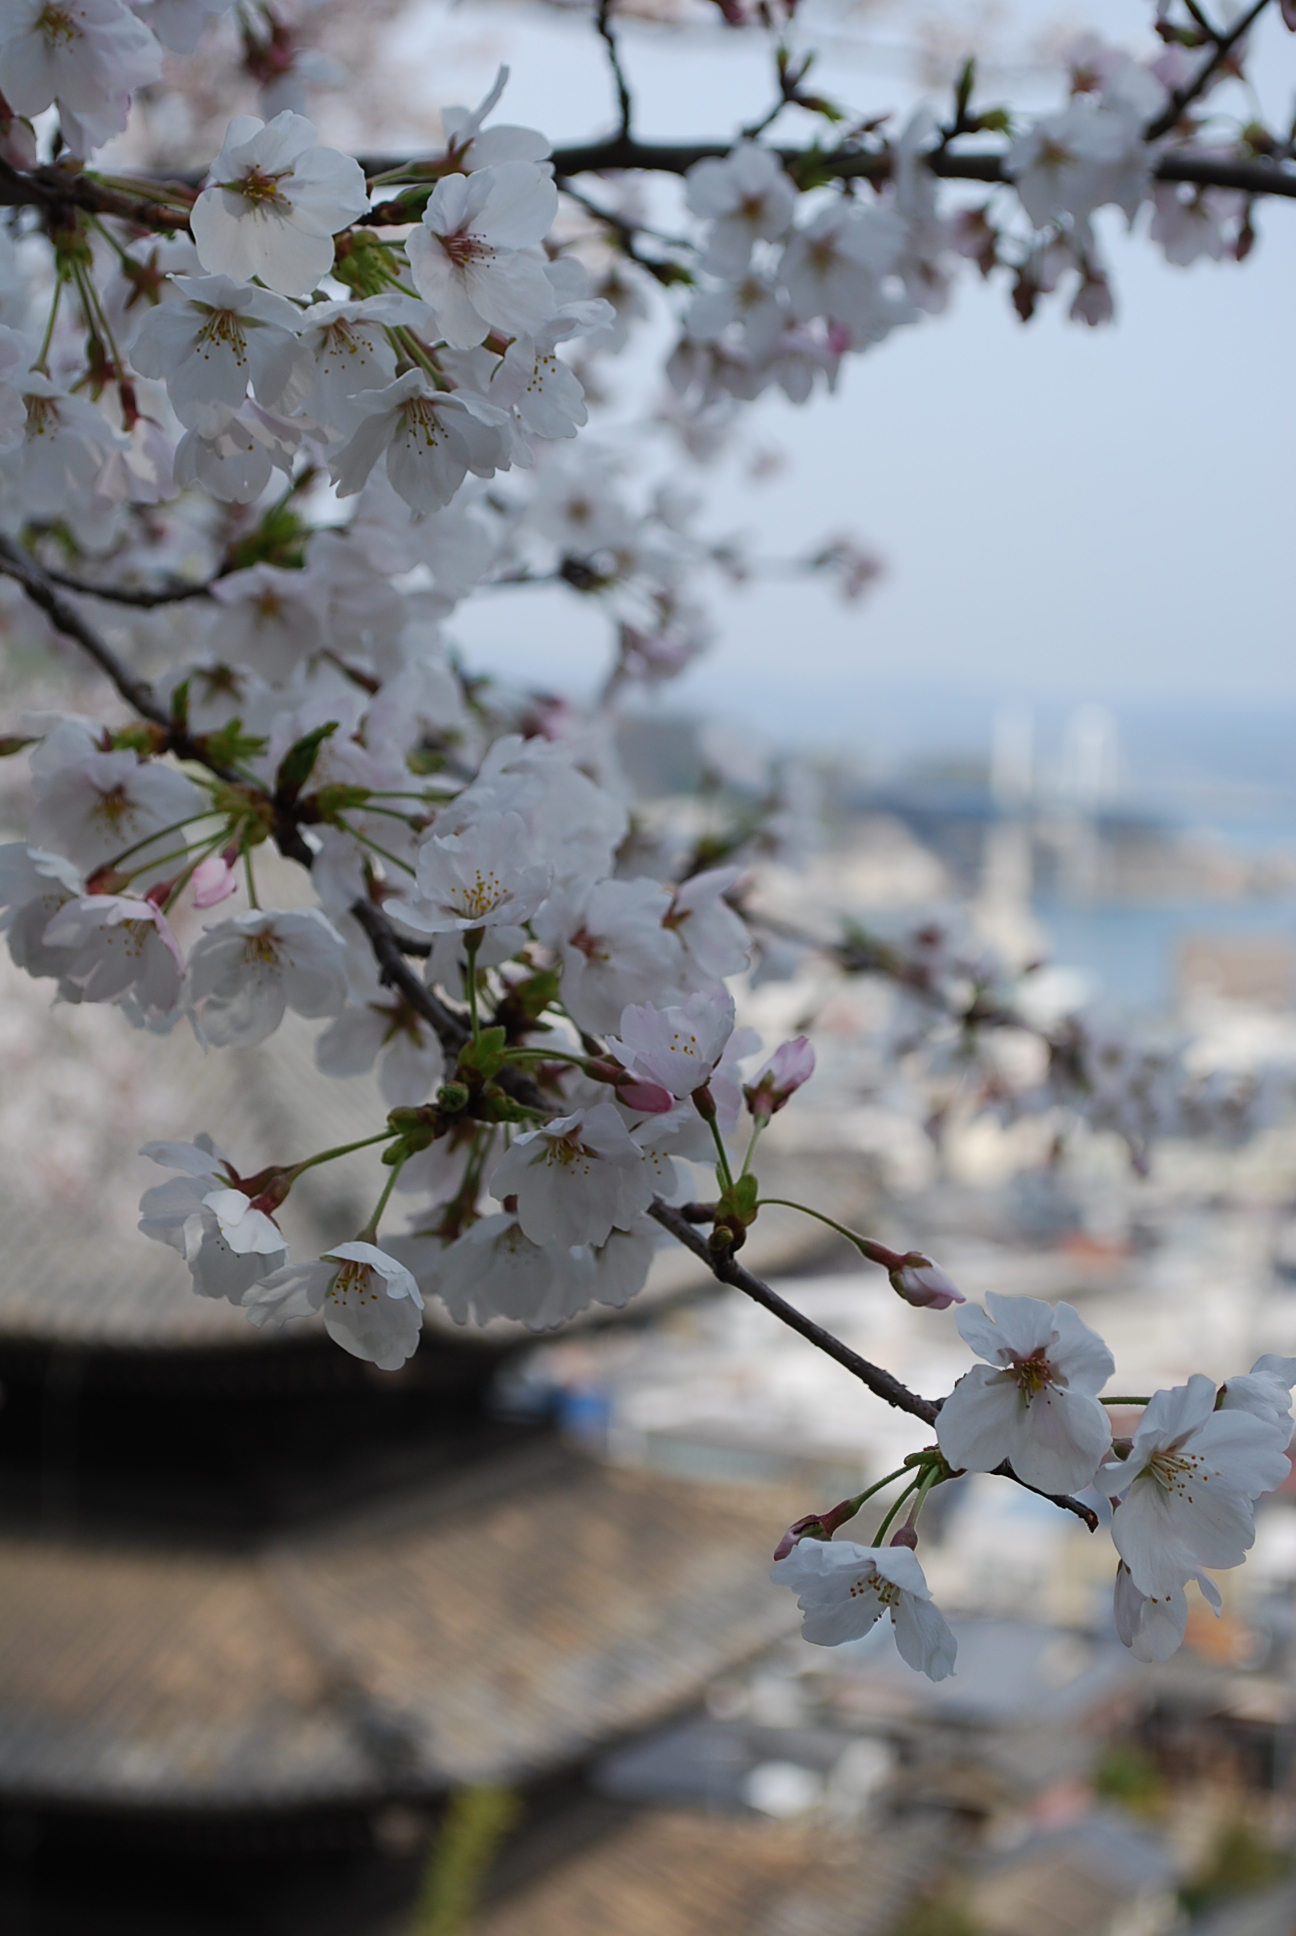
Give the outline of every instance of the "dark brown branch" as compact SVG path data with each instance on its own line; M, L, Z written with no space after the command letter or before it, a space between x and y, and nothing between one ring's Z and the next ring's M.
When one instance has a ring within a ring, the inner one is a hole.
M714 1253L682 1211L655 1198L648 1214L706 1265L719 1281L741 1290L849 1372L885 1402L931 1425L938 1415L939 1403L914 1393L891 1374L867 1360L784 1299L730 1255Z
M680 1209L655 1198L648 1212L658 1224L704 1263L718 1281L740 1290L846 1370L883 1401L929 1425L935 1424L943 1401L927 1399L915 1393L884 1369L871 1363L780 1296L769 1285L739 1264L732 1255L714 1253L687 1216L701 1206L687 1205ZM1081 1519L1092 1532L1099 1524L1096 1513L1072 1496L1042 1493L1019 1478L1007 1461L996 1469L996 1476L1004 1476Z
M211 582L175 582L152 588L136 588L89 582L53 569L47 569L44 575L51 583L79 594L96 598L112 603L140 609L149 609L211 595Z
M0 537L0 572L19 583L31 601L44 611L58 630L75 642L102 670L129 705L146 720L170 730L172 719L150 684L137 676L70 602L60 596L50 576L7 540Z
M1145 140L1152 142L1169 133L1177 124L1188 106L1201 97L1233 49L1267 7L1269 0L1255 0L1255 4L1225 31L1209 30L1214 43L1213 51L1190 81L1173 93L1163 112L1150 123L1144 133Z
M113 188L91 176L59 166L48 166L21 172L0 159L0 205L40 207L48 216L57 217L58 211L70 206L86 213L116 217L144 230L177 233L189 231L187 211L167 206L146 194L139 195Z
M596 28L606 47L608 60L616 90L618 106L618 139L627 140L631 137L632 101L627 80L622 67L617 39L610 18L614 0L597 0Z

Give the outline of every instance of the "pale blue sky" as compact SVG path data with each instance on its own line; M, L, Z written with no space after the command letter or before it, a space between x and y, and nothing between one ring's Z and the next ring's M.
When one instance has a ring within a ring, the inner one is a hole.
M781 553L840 525L853 526L887 557L888 579L864 606L844 608L823 594L781 584L724 600L719 646L676 692L705 705L730 705L777 736L875 739L891 716L915 720L926 703L944 739L1007 695L1202 709L1296 711L1296 654L1292 650L1293 313L1296 308L1296 204L1271 203L1260 210L1261 246L1246 266L1171 268L1117 219L1106 227L1120 310L1116 327L1094 332L1070 324L1055 306L1024 330L1010 311L1004 284L963 277L951 311L849 362L839 396L797 411L773 398L752 412L749 439L779 445L790 460L783 474L755 491L722 473L711 486L716 526L744 528ZM437 4L405 31L410 56L438 49L439 97L470 100L502 57L512 64L506 118L536 122L560 140L605 127L609 103L597 48L576 18L475 1L449 13ZM646 134L722 134L765 98L765 69L755 44L716 32L695 40L629 26L624 40ZM601 660L600 630L553 601L492 599L458 627L476 657L515 673L578 680ZM976 6L916 4L910 13L879 5L854 29L874 50L849 60L838 45L825 76L861 108L903 107L916 96L901 56L885 53L913 23L937 11L956 24L977 18ZM1098 17L1135 45L1152 12L1141 0L1102 0L1098 7L1024 10L1034 36ZM1259 69L1276 105L1296 87L1296 43L1272 31ZM1051 99L1056 85L1025 75L1013 91Z

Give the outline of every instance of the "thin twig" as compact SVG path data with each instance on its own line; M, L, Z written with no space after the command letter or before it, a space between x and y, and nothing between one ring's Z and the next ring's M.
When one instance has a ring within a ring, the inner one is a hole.
M613 0L598 0L596 28L605 45L617 93L618 107L618 139L628 141L631 137L632 111L632 99L621 63L617 39L610 19Z
M1170 132L1178 123L1186 108L1202 95L1236 44L1246 33L1269 4L1269 0L1255 0L1255 4L1226 30L1204 29L1211 33L1215 43L1211 54L1191 80L1174 92L1162 113L1153 120L1144 131L1144 141L1153 142Z
M927 1399L915 1393L886 1370L870 1362L786 1300L727 1253L715 1254L686 1214L702 1207L694 1205L677 1208L655 1198L647 1214L703 1263L719 1281L743 1292L853 1375L881 1400L929 1425L934 1424L944 1401ZM1070 1496L1046 1494L1026 1484L1005 1461L995 1472L1080 1518L1092 1532L1099 1524L1096 1512Z
M210 597L212 581L198 582L176 581L154 588L136 588L89 582L53 569L47 569L44 574L51 583L82 595L94 597L108 602L140 609L149 609L202 597Z

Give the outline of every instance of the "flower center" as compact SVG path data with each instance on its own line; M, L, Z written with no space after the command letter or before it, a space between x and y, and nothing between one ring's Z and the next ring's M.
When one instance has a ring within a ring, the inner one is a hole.
M208 316L195 341L195 353L207 360L215 349L227 350L233 357L236 364L246 364L246 337L239 314L229 309L213 309L208 312Z
M61 42L64 49L82 37L81 31L62 7L48 4L43 10L36 23L37 30L43 34L50 49L54 51Z
M1047 1358L1044 1347L1039 1347L1027 1357L1012 1356L1011 1374L1028 1402L1037 1393L1055 1382L1055 1372Z
M258 207L267 206L287 210L290 204L280 187L281 181L292 178L293 170L287 169L276 175L271 175L254 166L241 180L223 185L242 195L248 202Z
M610 958L609 950L601 939L592 935L583 927L570 937L570 945L582 952L591 962L607 963Z
M376 1275L371 1266L357 1260L352 1260L345 1263L330 1284L328 1295L330 1302L342 1304L353 1298L360 1303L377 1301L378 1293Z
M476 262L486 262L494 259L498 251L481 239L467 231L439 237L442 247L456 268L463 269Z
M41 437L58 431L62 427L55 399L29 395L26 399L27 422L26 434L29 439Z
M93 818L104 825L109 831L116 833L121 830L123 822L132 816L135 808L122 783L108 791L100 793L93 812Z
M274 936L269 931L249 936L245 939L245 960L250 964L261 964L274 967L278 965L278 947Z
M450 903L462 917L476 920L495 910L506 899L507 891L496 875L477 872L474 882L459 888L457 899Z
M1146 1470L1164 1491L1183 1497L1189 1505L1194 1502L1190 1487L1195 1483L1208 1483L1209 1476L1200 1455L1190 1454L1186 1456L1171 1449L1153 1455Z

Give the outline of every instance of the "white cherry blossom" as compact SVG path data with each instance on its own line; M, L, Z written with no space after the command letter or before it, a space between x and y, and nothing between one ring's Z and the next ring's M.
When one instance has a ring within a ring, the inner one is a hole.
M897 267L906 241L905 224L894 211L839 202L819 211L804 227L795 231L786 245L779 271L795 319L801 323L822 315L842 325L859 341L871 340L893 314L882 294L883 279Z
M237 410L216 403L195 410L196 421L177 445L174 462L175 483L180 488L202 487L221 502L253 503L266 488L275 469L290 471L301 441L302 427L285 421L251 400Z
M161 49L149 29L119 0L7 0L0 14L0 93L19 116L31 117L56 104L64 137L74 153L84 156L125 127L132 90L160 77L162 62Z
M742 870L735 866L702 871L676 888L667 924L677 935L683 947L688 985L704 987L739 972L747 965L752 944L744 923L724 898L741 877Z
M649 1001L655 992L678 982L683 959L679 939L662 924L672 907L672 896L663 885L646 877L634 880L574 881L555 889L535 918L534 932L562 960L562 1003L579 1027L601 1034L617 1026L628 1003Z
M542 859L521 814L512 811L484 814L457 833L441 836L434 832L418 849L416 889L392 905L400 921L422 933L459 933L505 925L516 926L527 921L544 900L552 880L552 867Z
M132 993L145 1014L167 1015L177 1007L185 958L161 910L150 900L112 894L87 896L67 903L47 926L43 938L45 946L66 954L63 976L78 987L87 1002L115 1002Z
M557 191L550 175L532 162L518 160L442 177L429 200L420 227L409 236L407 250L415 286L435 314L439 331L451 348L468 349L484 341L493 329L511 336L531 335L555 313L555 294L538 247L553 224L557 210Z
M938 1682L953 1672L958 1645L946 1621L934 1604L919 1561L907 1546L866 1547L850 1541L803 1538L771 1568L770 1580L795 1592L803 1615L802 1638L816 1645L833 1646L863 1637L885 1613L891 1618L898 1650L907 1664Z
M1024 1482L1046 1493L1070 1492L1089 1485L1112 1442L1108 1418L1096 1396L1114 1369L1113 1357L1099 1336L1084 1324L1070 1305L988 1293L985 1310L974 1304L964 1305L956 1319L963 1340L987 1361L960 1378L937 1418L937 1435L942 1453L955 1468L992 1472L1006 1459Z
M1291 1469L1284 1448L1291 1426L1243 1409L1215 1410L1217 1389L1211 1380L1197 1373L1184 1385L1155 1393L1143 1414L1128 1457L1102 1467L1103 1488L1121 1499L1112 1522L1112 1538L1140 1593L1159 1596L1181 1585L1198 1567L1227 1568L1241 1564L1254 1539L1254 1500L1283 1482Z
M603 1245L614 1227L628 1228L647 1207L652 1197L651 1177L619 1114L611 1103L599 1103L517 1136L489 1178L490 1193L499 1201L516 1198L516 1214L524 1234L537 1244Z
M751 142L743 142L722 160L706 159L696 164L688 173L686 197L689 209L711 221L701 266L716 276L736 278L746 271L755 242L777 240L786 233L796 210L797 192L774 153Z
M1232 1377L1223 1385L1217 1402L1221 1411L1241 1410L1252 1414L1285 1435L1281 1440L1284 1446L1289 1442L1292 1431L1292 1389L1296 1382L1296 1358L1264 1353L1255 1361L1249 1373Z
M412 1273L394 1255L368 1241L358 1240L339 1244L314 1263L291 1265L260 1281L242 1299L250 1320L258 1326L280 1324L321 1311L328 1335L347 1352L384 1370L398 1370L417 1350L422 1325L423 1299Z
M734 1031L734 998L722 986L690 995L682 1005L662 1008L644 1004L627 1006L621 1017L619 1038L608 1037L608 1049L631 1074L657 1084L676 1097L685 1098L709 1082Z
M1119 1562L1114 1589L1114 1619L1118 1637L1137 1659L1146 1662L1167 1660L1176 1652L1184 1637L1189 1607L1183 1585L1165 1587L1157 1596L1140 1592L1124 1562ZM1219 1590L1207 1574L1198 1569L1188 1576L1195 1579L1204 1597L1218 1616L1223 1604Z
M254 910L208 928L189 954L188 994L199 1038L215 1046L255 1046L276 1031L288 1009L307 1017L334 1016L344 1007L347 992L345 943L318 908L284 911Z
M367 1072L380 1058L379 1087L384 1100L391 1107L422 1105L443 1080L446 1072L444 1049L428 1024L401 1003L385 999L375 987L372 1000L348 1006L316 1040L316 1062L322 1073L343 1079Z
M159 304L143 318L132 342L131 358L139 374L165 379L170 403L181 423L190 428L198 423L205 408L214 404L237 410L251 381L261 402L273 408L287 400L290 410L306 396L311 360L297 333L300 312L282 296L218 275L173 278L177 298Z
M221 612L206 641L208 649L225 665L251 665L268 681L285 685L302 661L321 648L325 640L318 593L305 573L260 563L217 580L210 590Z
M83 397L71 395L34 369L15 379L15 387L22 393L26 418L21 442L11 441L0 456L0 473L10 477L20 489L26 516L66 517L70 503L93 492L112 453L123 448L126 440L113 430L103 413Z
M199 1134L192 1143L150 1143L140 1153L177 1174L142 1194L140 1231L178 1251L188 1266L197 1294L239 1303L247 1291L283 1266L288 1250L282 1236L276 1249L272 1241L275 1228L266 1214L249 1208L236 1216L226 1196L231 1190L231 1172L226 1158L206 1133ZM247 1247L235 1250L227 1235L246 1222ZM216 1209L224 1212L224 1227Z
M505 124L483 129L483 123L499 101L509 78L509 67L500 65L491 89L480 105L474 110L449 105L440 111L449 153L466 173L508 161L542 162L552 151L548 138L536 130Z
M235 0L132 0L134 9L166 49L186 55L194 51L208 22L229 12Z
M285 110L267 123L243 114L230 121L222 149L212 166L212 184L198 197L191 214L191 229L202 267L210 273L248 283L255 277L284 296L308 295L334 264L334 237L369 207L363 173L355 159L319 144L316 128L301 115Z
M380 459L384 460L388 481L414 512L426 513L448 505L469 472L487 478L511 462L511 449L505 431L509 421L506 411L469 392L450 393L436 388L422 371L410 370L383 389L362 392L352 400L362 419L346 444L331 456L330 467L341 498L355 495L363 488Z
M80 898L84 890L80 871L61 854L45 852L21 843L0 844L0 932L6 933L9 950L15 965L37 978L63 975L68 957L44 942L45 931L61 909Z
M33 844L63 852L86 873L156 835L150 845L131 857L130 866L164 856L185 842L182 831L168 837L163 832L203 812L204 796L189 779L162 761L143 760L132 750L113 751L85 750L34 777L37 799L30 825Z
M305 408L331 442L347 438L357 429L365 413L356 403L358 393L383 390L395 380L396 354L387 331L402 324L426 333L431 320L427 307L412 297L394 291L361 300L319 302L299 314L300 337L313 366L310 386L305 398Z

